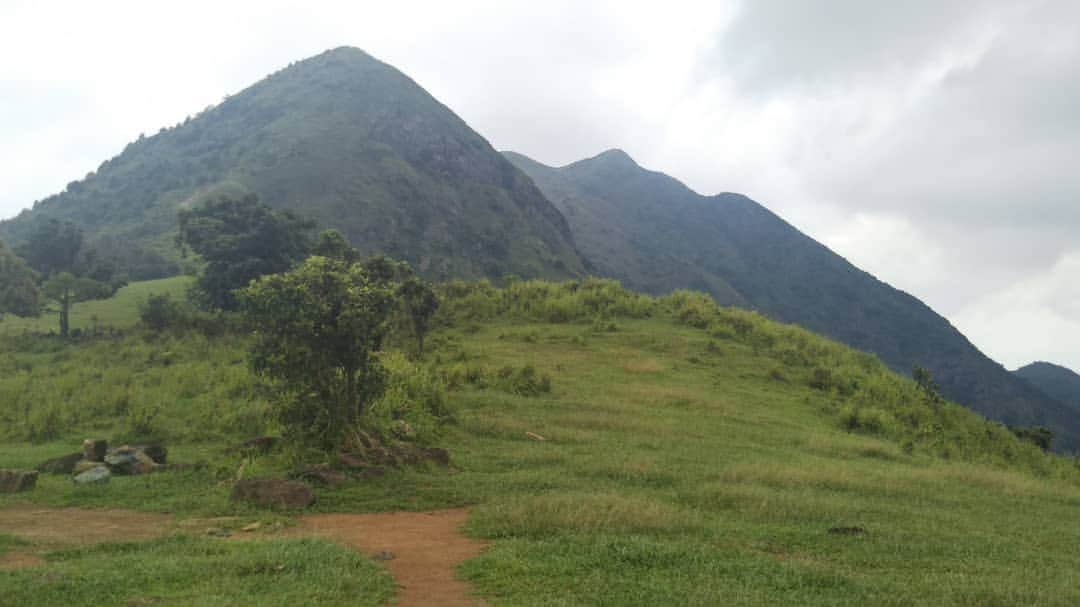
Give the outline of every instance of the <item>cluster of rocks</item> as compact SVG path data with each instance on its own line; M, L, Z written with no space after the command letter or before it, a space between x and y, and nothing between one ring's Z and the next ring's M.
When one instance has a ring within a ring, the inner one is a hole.
M161 469L167 464L167 448L157 444L132 446L126 445L109 449L107 440L88 439L83 442L83 451L46 461L37 467L37 471L55 474L71 474L74 482L81 484L106 483L114 475L136 475L152 473Z
M340 453L334 462L305 467L290 475L290 480L268 479L250 479L238 480L233 487L231 499L262 507L293 509L303 509L314 503L315 499L311 486L335 488L351 479L369 479L384 476L389 468L431 462L441 466L450 466L449 452L440 448L424 448L409 444L385 445L361 434L357 447L349 452ZM246 441L233 450L248 453L255 451L265 453L277 445L276 440L267 437Z

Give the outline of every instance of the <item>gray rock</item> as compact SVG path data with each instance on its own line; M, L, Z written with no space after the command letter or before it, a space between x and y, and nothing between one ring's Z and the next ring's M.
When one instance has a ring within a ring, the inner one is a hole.
M104 465L100 465L91 469L85 471L73 477L73 481L79 484L96 484L109 482L112 475L108 468Z
M74 470L77 463L83 459L83 453L79 452L48 460L38 465L36 468L39 472L53 474L71 474Z
M129 475L138 474L140 463L136 455L132 452L111 453L104 457L104 462L110 471L115 474L122 475Z
M0 493L14 493L31 490L35 487L38 476L38 471L12 470L0 470Z
M83 443L83 459L90 461L102 462L108 450L108 442L103 439L85 439Z

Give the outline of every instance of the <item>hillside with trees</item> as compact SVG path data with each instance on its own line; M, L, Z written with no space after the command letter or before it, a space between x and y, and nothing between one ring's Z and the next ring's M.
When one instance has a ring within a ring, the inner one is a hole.
M404 74L354 48L339 48L291 65L176 126L139 139L83 179L70 183L64 192L37 202L32 209L0 225L0 237L15 247L51 218L78 224L98 250L109 250L132 280L175 274L179 260L173 243L177 212L213 197L253 194L274 208L294 210L314 220L320 228L335 228L365 254L383 253L406 261L428 278L518 276L564 278L585 273L564 219L527 177L496 152L481 136Z
M775 319L796 324L877 356L896 371L908 375L916 365L927 368L937 380L945 396L1009 426L1044 426L1054 431L1056 449L1080 451L1080 416L1009 373L997 363L985 356L946 320L916 298L873 277L799 231L755 201L734 193L703 197L668 175L643 169L623 151L615 150L559 168L548 167L514 152L505 155L528 175L566 216L583 255L604 275L616 277L638 290L659 295L681 287L709 292L718 302L755 309Z

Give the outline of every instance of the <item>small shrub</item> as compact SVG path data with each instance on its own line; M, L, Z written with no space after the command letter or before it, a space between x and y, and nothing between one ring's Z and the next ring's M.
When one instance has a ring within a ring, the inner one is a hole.
M185 314L180 303L172 299L171 294L150 294L144 301L139 304L139 316L143 324L156 331L160 331L176 326L183 321Z

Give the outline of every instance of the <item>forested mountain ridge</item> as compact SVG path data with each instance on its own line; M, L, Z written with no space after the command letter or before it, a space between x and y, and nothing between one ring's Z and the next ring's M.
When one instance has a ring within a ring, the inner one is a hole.
M929 369L946 397L1011 426L1046 426L1056 433L1056 449L1080 450L1080 416L1011 374L972 345L954 326L916 298L892 287L861 270L749 198L729 193L703 197L668 175L643 169L622 151L612 150L560 168L548 167L519 154L505 151L506 156L534 179L540 188L568 219L579 249L601 273L624 280L627 285L653 294L679 288L704 290L722 303L753 308L781 321L794 323L880 357L897 372L908 375L916 364Z
M313 218L322 227L338 229L365 254L379 252L408 261L430 278L499 276L508 273L529 277L566 278L585 273L565 220L523 173L508 162L468 125L401 72L354 48L338 48L289 66L178 125L132 143L85 178L69 184L65 191L36 203L33 209L0 224L0 237L16 245L28 236L36 223L51 218L72 221L105 248L127 247L120 255L136 259L155 249L164 259L173 255L177 211L213 195L254 193L271 206L292 209ZM171 271L164 263L133 276L143 278Z
M1068 368L1047 362L1039 361L1030 364L1013 371L1014 375L1027 381L1049 396L1074 409L1080 417L1080 375Z

